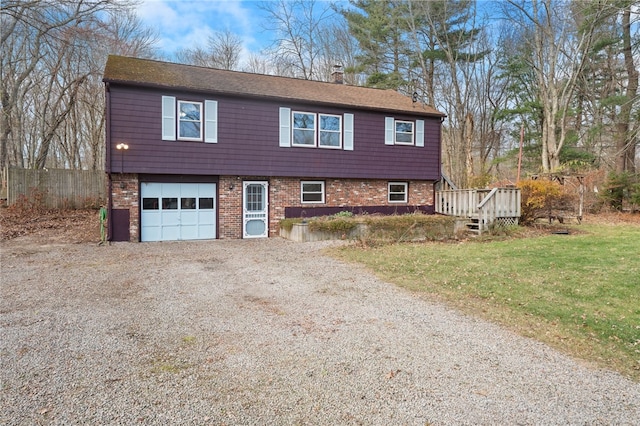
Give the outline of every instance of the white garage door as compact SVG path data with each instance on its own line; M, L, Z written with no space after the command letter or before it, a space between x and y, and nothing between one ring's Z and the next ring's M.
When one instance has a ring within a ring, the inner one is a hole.
M141 241L150 241L212 239L216 238L216 217L215 204L216 184L212 183L141 183Z

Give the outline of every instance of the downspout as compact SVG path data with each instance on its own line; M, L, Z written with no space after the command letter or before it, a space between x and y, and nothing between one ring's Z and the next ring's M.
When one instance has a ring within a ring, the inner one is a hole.
M110 87L108 82L105 82L105 125L105 169L108 175L108 203L107 210L108 208L107 217L107 241L112 241L113 232L112 207L113 209L112 188L111 163L111 141L110 110L111 112L110 103Z
M444 122L446 118L446 115L440 117L440 124L438 127L438 140L439 144L438 155L438 161L437 159L439 180L434 182L433 187L433 205L434 213L439 213L437 208L439 204L437 198L438 195L437 192L438 183L440 183L440 190L442 190L444 186L445 180L442 168L442 127Z

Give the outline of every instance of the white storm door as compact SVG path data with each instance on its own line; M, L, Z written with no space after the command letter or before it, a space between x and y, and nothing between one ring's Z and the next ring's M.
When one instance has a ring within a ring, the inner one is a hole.
M243 238L259 238L268 236L268 201L267 197L268 191L268 183L259 181L248 181L243 183Z

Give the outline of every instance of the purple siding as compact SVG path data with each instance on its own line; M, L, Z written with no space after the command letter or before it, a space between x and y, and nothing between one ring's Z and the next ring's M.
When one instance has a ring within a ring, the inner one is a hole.
M384 145L384 114L370 111L346 110L291 102L287 104L267 100L217 97L209 95L152 90L111 84L108 105L110 148L111 170L117 172L155 174L270 176L319 178L370 178L416 180L440 180L440 119L421 115L394 115L395 119L425 120L425 147ZM333 114L354 113L354 151L296 147L288 148L279 147L279 106L295 110ZM209 99L218 100L218 144L199 142L161 140L161 99L162 95L175 96L178 100L201 101ZM115 144L126 142L130 149L123 154L115 150Z

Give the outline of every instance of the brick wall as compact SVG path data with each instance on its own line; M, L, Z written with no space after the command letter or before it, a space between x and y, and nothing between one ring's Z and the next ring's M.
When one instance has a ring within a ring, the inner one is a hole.
M244 180L269 181L269 236L279 235L279 223L285 216L285 207L302 207L300 189L300 180L323 180L317 179L283 178L245 178L237 176L220 176L218 186L218 202L217 207L218 219L218 239L242 239L242 193ZM393 205L406 205L402 203L389 203L387 191L388 180L371 180L329 179L325 182L325 203L303 204L310 207L378 206ZM130 241L140 241L139 220L139 182L137 174L112 174L112 208L117 209L129 209L130 223ZM409 181L408 205L433 205L433 181Z
M325 179L325 203L304 204L304 206L315 207L375 206L398 205L433 205L433 181L409 181L408 190L408 203L388 203L388 180L363 180L341 179ZM285 218L285 207L302 207L300 189L300 180L323 180L320 179L279 178L271 178L270 183L270 209L269 220L270 236L279 235L279 222Z
M111 174L112 184L112 208L117 209L129 209L129 221L130 225L129 233L131 242L138 242L140 237L139 232L139 183L137 174Z
M218 238L223 239L238 239L242 238L242 201L243 181L240 177L234 176L220 176L218 187Z

